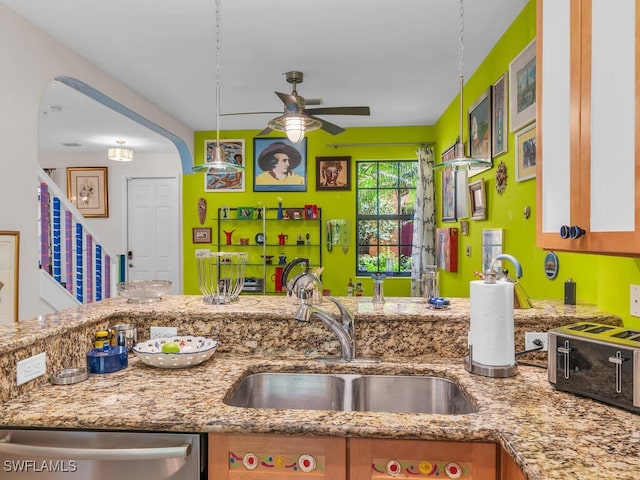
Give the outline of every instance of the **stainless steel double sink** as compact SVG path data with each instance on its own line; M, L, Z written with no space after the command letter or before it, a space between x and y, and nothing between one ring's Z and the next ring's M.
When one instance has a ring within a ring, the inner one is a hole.
M430 376L303 373L266 372L248 375L232 390L225 403L231 406L251 408L357 411L399 413L464 414L475 413L476 409L457 384L446 378Z

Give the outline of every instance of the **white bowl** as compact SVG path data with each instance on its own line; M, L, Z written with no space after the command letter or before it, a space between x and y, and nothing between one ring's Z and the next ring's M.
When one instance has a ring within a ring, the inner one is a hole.
M161 300L162 296L167 294L171 288L172 282L167 280L141 280L135 281L121 282L117 284L117 288L120 295L128 299L128 302L133 303L147 303Z
M175 336L169 337L156 338L145 342L137 343L133 349L134 354L144 363L148 365L163 368L183 368L197 365L207 360L212 356L216 349L218 344L217 340L209 339L197 336ZM162 346L167 343L177 343L181 349L179 353L166 353L162 352Z

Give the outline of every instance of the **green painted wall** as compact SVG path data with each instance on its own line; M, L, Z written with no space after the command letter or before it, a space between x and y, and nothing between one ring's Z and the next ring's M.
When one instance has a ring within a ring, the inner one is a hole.
M559 252L560 268L558 278L549 281L544 275L543 262L546 252L535 245L536 227L536 179L515 182L514 137L511 133L508 139L508 153L496 158L494 164L504 162L508 170L507 189L501 196L495 191L495 168L472 178L484 178L487 195L488 219L483 221L470 220L470 235L459 237L459 268L457 273L441 272L441 293L448 297L467 296L474 271L481 270L481 231L488 228L504 228L504 251L520 259L524 273L521 283L532 298L563 298L563 284L568 277L577 282L578 301L596 304L600 309L620 315L628 327L640 329L640 320L629 316L629 284L640 284L640 259L608 256L565 253ZM352 161L378 159L415 159L416 146L393 146L377 147L351 146L336 148L327 145L332 143L436 142L436 155L454 143L459 129L459 104L456 98L434 126L414 127L352 128L335 137L318 130L308 134L308 191L304 193L252 193L252 162L248 167L245 193L203 193L203 174L192 174L183 176L184 234L184 291L188 294L199 294L195 272L195 246L191 241L191 228L199 225L197 218L197 200L203 196L207 199L209 210L206 226L216 227L213 220L215 210L222 205L256 205L260 200L264 206L276 206L278 196L282 196L284 205L299 206L313 202L323 208L323 220L331 218L348 218L353 226L355 208L355 192L315 192L315 156L351 156ZM508 64L535 36L536 15L535 0L531 0L475 73L466 82L464 92L464 111L508 69ZM353 276L355 268L355 250L352 246L345 255L339 248L330 253L323 249L324 285L336 295L345 295L348 276ZM390 296L409 296L409 279L392 278L385 281L385 295ZM253 159L253 137L259 131L221 131L221 138L245 138L246 159ZM195 163L202 163L204 139L215 138L215 132L197 132L195 136ZM366 295L371 295L371 281L367 278L363 280ZM532 215L527 221L523 214L526 205L531 207ZM440 226L460 227L459 222L447 223ZM466 247L471 246L471 257L465 256ZM439 188L440 175L435 176ZM352 227L351 237L356 236ZM438 204L438 216L442 207Z
M554 280L548 280L544 274L543 263L546 252L535 245L536 227L536 179L515 182L514 137L511 133L508 139L508 152L494 159L494 165L504 161L508 170L507 190L501 196L496 192L495 168L472 178L484 178L487 195L488 219L484 221L470 221L470 236L459 236L459 269L457 273L441 272L442 294L452 296L469 296L469 283L473 278L473 271L481 269L481 233L484 228L503 228L505 233L503 251L513 255L521 262L524 274L521 283L532 298L563 298L565 279L570 278L577 282L577 301L596 304L600 309L620 315L628 327L640 329L640 319L629 316L629 284L640 284L640 259L620 257L557 252L560 266L558 277ZM508 68L509 63L535 36L536 18L535 1L531 0L477 70L465 84L464 95L464 112L468 110L482 92L495 82ZM437 153L454 143L458 131L459 104L456 98L435 125L438 142ZM523 211L526 206L531 206L532 214L529 220L524 219ZM471 257L465 257L466 246L471 246ZM459 223L447 223L441 225L459 227ZM469 138L466 129L464 137Z
M256 206L260 201L264 207L277 207L277 198L282 197L284 207L302 207L306 204L316 204L322 208L323 228L325 233L326 220L332 218L345 218L350 221L352 245L345 255L339 247L330 252L323 245L323 285L335 295L345 295L349 277L355 277L355 190L334 192L316 191L316 168L315 157L320 156L350 156L352 163L352 182L354 174L354 163L358 160L416 159L417 143L435 142L435 127L414 127L351 128L336 137L319 130L307 134L307 192L253 192L253 139L259 130L221 131L221 139L245 139L245 157L247 161L247 174L244 193L204 193L204 175L200 173L183 175L184 227L184 293L189 294L200 294L196 274L195 249L208 246L200 244L194 245L191 240L191 228L199 225L197 214L198 198L203 197L207 200L208 210L205 226L212 226L214 234L214 243L217 243L215 217L218 208L224 206ZM385 296L408 296L410 292L410 281L406 278L391 278L385 281ZM204 158L204 140L215 139L215 130L195 133L195 163L202 163ZM371 146L349 146L334 148L329 145L336 144L353 144L416 143L409 145ZM365 295L372 295L372 281L368 276L360 279L363 283Z

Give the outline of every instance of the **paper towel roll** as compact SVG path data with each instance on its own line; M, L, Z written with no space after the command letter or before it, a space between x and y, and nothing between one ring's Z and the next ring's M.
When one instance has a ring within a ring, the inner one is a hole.
M511 366L515 364L514 326L514 295L513 284L509 282L500 282L493 284L488 284L481 281L471 281L470 286L470 320L469 343L472 347L472 362L490 366Z

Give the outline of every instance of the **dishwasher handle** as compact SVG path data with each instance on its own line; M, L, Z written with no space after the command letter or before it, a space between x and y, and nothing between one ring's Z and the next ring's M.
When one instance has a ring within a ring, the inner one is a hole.
M10 443L10 435L0 439L0 454L31 456L48 458L63 459L103 461L156 460L175 458L187 458L191 453L191 443L167 447L133 448L118 448L114 449L92 448L57 447Z

